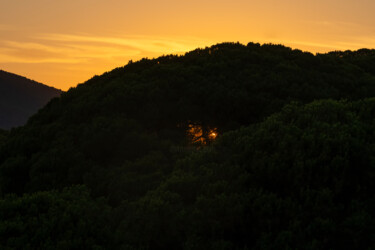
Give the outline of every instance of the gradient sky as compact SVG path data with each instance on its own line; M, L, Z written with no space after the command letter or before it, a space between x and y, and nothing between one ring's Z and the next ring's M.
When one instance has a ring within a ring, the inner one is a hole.
M65 90L98 74L126 64L130 60L134 61L146 57L151 58L170 53L182 53L200 47L208 46L221 42L231 41L245 43L251 42L284 44L291 47L312 52L325 52L333 50L343 50L375 47L375 0L369 0L203 0L65 0L61 1L49 0L0 0L0 69L22 75L45 84Z

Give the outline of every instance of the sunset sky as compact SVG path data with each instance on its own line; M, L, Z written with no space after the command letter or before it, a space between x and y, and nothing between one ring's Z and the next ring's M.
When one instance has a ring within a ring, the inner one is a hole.
M130 60L136 60L146 57L151 58L170 53L181 53L197 48L228 41L246 43L251 42L284 44L291 47L312 52L325 52L333 50L343 50L375 47L375 0L369 0L203 0L69 0L59 1L47 0L0 0L0 69L25 76L36 81L65 90L94 76L126 64Z

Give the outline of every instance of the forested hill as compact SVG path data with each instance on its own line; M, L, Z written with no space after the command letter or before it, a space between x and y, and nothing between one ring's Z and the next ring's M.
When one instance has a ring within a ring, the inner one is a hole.
M348 51L314 55L279 45L239 44L225 43L202 49L198 49L181 56L170 55L150 60L144 59L95 77L52 100L22 127L0 134L0 244L1 248L79 249L375 249L375 159L375 93L375 50Z
M24 77L0 70L0 128L7 129L18 126L24 125L29 117L37 112L41 108L51 99L60 95L62 91L28 79Z

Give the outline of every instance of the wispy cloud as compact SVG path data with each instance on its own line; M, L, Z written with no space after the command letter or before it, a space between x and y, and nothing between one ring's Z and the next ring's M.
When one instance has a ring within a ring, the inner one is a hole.
M338 42L332 43L329 42L325 43L311 42L295 40L282 40L284 41L280 41L280 43L296 48L301 48L299 49L305 48L309 48L309 51L316 51L321 52L337 50L346 50L350 48L354 49L358 47L353 44L354 43L349 43L345 45L344 43L336 43Z
M10 62L25 63L80 63L91 60L99 60L104 59L109 60L114 59L121 60L123 57L129 59L149 56L173 53L182 53L200 46L208 45L206 41L192 38L179 38L142 36L120 37L110 37L83 35L61 34L42 34L30 38L29 42L11 41L0 41L0 63Z
M101 46L78 44L44 44L32 42L25 42L4 41L2 44L3 49L0 49L0 55L1 53L0 61L2 62L11 60L13 62L38 63L53 62L64 63L77 63L86 61L90 59L97 59L134 56L140 52L136 50L109 46Z
M325 43L317 43L318 47L327 48L332 48L338 50L356 49L363 48L374 48L375 34L375 28L372 26L361 24L355 22L333 21L316 21L312 22L306 22L314 27L314 32L319 35L319 40ZM314 46L314 43L305 42L302 44L310 45Z
M149 36L139 36L117 37L106 37L100 36L80 35L58 34L47 34L39 36L40 39L54 41L59 41L69 43L93 43L105 45L105 44L109 45L128 46L137 49L141 51L156 52L161 52L174 53L183 52L191 49L197 47L197 44L202 45L207 43L207 41L202 41L202 39L192 38L161 37Z
M22 74L45 83L55 82L51 84L63 89L67 89L75 83L84 81L95 74L100 74L116 67L124 65L130 60L138 60L144 57L156 57L165 54L180 54L198 47L209 46L212 42L194 38L165 37L145 36L100 36L84 34L43 34L36 34L28 36L23 36L22 40L5 36L0 41L0 67Z

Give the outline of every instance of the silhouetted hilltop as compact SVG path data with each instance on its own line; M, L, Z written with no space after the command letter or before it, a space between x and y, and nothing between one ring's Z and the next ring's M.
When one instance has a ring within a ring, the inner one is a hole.
M0 128L7 129L18 126L24 125L29 117L35 113L51 99L60 95L61 91L57 89L53 88L17 75L0 70Z
M374 198L375 188L375 127L375 74L369 65L375 65L374 51L338 52L315 55L279 45L224 43L207 48L194 50L182 56L169 55L150 60L144 59L95 77L52 100L23 126L1 134L0 144L0 246L4 248L29 248L132 249L374 249L375 202Z

